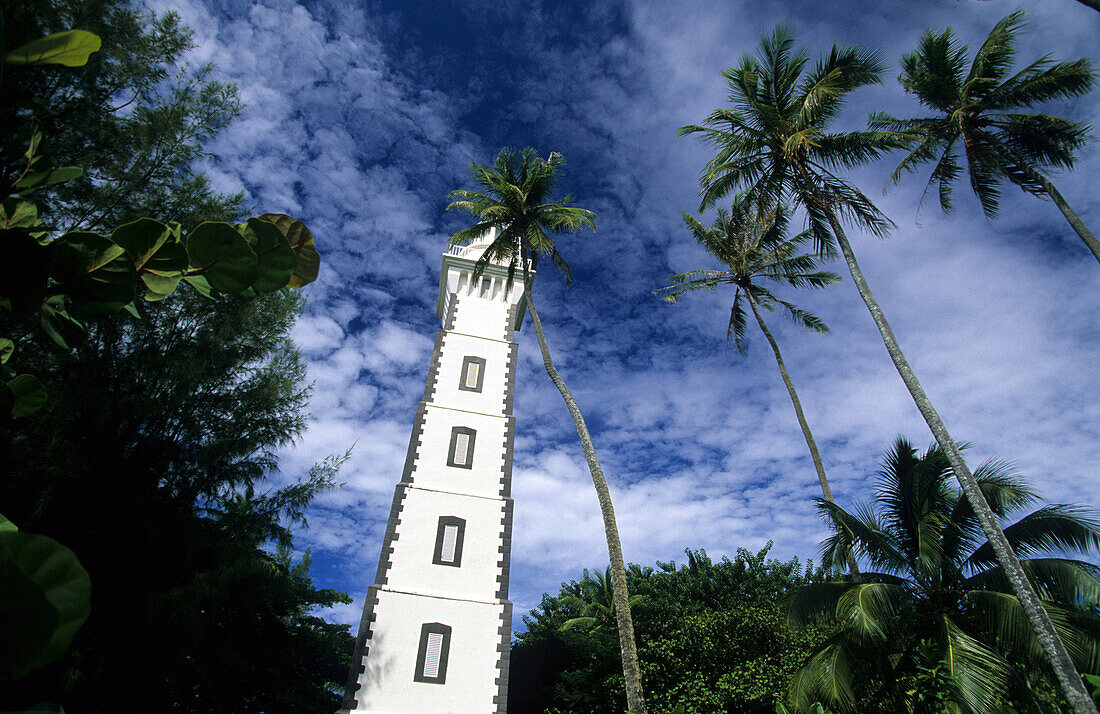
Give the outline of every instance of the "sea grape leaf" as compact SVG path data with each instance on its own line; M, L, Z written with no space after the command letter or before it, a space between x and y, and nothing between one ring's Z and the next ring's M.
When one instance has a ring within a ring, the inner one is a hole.
M8 53L5 58L8 63L17 64L58 64L73 67L85 65L90 55L101 48L101 39L93 33L81 30L70 30L52 34L23 45Z
M243 291L255 282L258 270L257 256L243 236L229 224L220 222L203 222L192 231L186 241L186 249L192 266L201 271L214 289L224 292L235 293Z
M271 222L250 217L246 223L238 225L238 230L245 238L257 256L257 277L252 286L258 293L272 292L287 285L291 278L297 263L296 255L281 231Z
M315 280L319 271L320 257L315 245L312 234L303 222L285 214L273 213L265 213L258 217L275 225L284 236L291 247L296 257L296 265L287 286L291 288L299 288Z

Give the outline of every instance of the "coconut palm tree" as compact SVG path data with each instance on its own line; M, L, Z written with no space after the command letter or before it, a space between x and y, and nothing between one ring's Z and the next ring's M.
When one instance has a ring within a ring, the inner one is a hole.
M509 287L518 268L523 282L523 297L533 322L546 371L564 399L577 430L601 508L609 554L628 708L632 714L646 714L620 539L610 493L584 420L573 396L553 363L531 291L534 270L540 255L547 255L571 283L571 272L556 248L550 233L575 232L584 227L595 229L595 213L572 206L570 195L549 203L564 160L560 154L552 153L543 161L532 148L525 148L518 158L508 149L501 150L492 166L471 164L474 182L480 191L457 190L448 194L455 199L448 207L473 215L479 222L454 234L450 240L452 244L465 244L493 234L493 239L475 266L476 276L492 261L508 264Z
M802 50L795 51L793 34L783 25L764 36L758 57L745 55L738 66L725 70L733 108L715 110L702 124L683 127L680 134L699 134L718 150L701 173L704 209L738 188L747 188L750 199L763 211L786 201L802 207L820 253L827 255L840 248L856 287L871 314L894 365L938 443L942 447L1044 649L1074 710L1080 714L1097 712L1053 626L958 448L907 360L860 267L840 220L845 218L873 234L882 236L892 224L860 190L836 174L837 170L858 166L902 145L898 133L874 131L827 132L828 124L837 116L847 94L861 86L878 82L884 66L876 54L851 47L835 46L807 71L808 55Z
M792 681L789 693L796 712L818 700L842 711L851 711L856 701L881 701L888 711L1001 712L1011 703L1014 711L1051 711L1056 706L1040 699L1051 685L1040 646L968 502L951 485L951 466L942 449L935 445L922 454L900 437L885 457L873 501L849 511L818 498L819 510L834 534L821 545L823 558L833 561L850 542L877 571L864 573L865 583L829 582L805 586L787 600L790 623L798 628L820 618L834 619L841 631L815 652ZM1060 556L1043 557L1052 552L1089 554L1100 550L1100 521L1078 506L1046 505L1031 511L1004 529L1015 551L1030 557L1021 562L1082 672L1100 672L1100 569L1095 564ZM1036 505L1038 494L1003 461L989 461L977 469L973 475L999 519L1013 518ZM934 692L921 691L930 664L943 668ZM934 709L922 708L915 699L918 692L939 703Z
M967 48L949 27L939 33L924 31L915 52L903 55L899 83L937 116L902 120L882 112L871 114L871 128L900 132L912 138L908 151L893 173L892 180L897 184L903 174L925 163L934 163L927 188L937 187L942 210L951 213L953 183L961 176L960 150L964 153L971 186L988 218L997 216L1003 181L1011 182L1032 195L1050 197L1096 259L1100 262L1100 242L1073 210L1045 173L1049 168L1073 168L1074 153L1086 143L1089 125L1046 114L1023 111L1049 100L1077 98L1092 89L1096 78L1087 59L1055 63L1046 55L1010 76L1017 36L1023 25L1023 11L1017 11L998 21L967 67Z
M834 500L819 451L777 343L763 318L759 307L771 311L780 305L795 323L818 333L828 332L828 326L818 317L776 297L761 281L766 280L792 287L823 288L840 281L834 273L817 270L817 257L801 251L804 244L813 237L809 230L788 238L789 210L780 204L762 221L757 218L755 207L742 195L735 198L730 211L721 210L709 228L685 212L682 218L694 237L708 252L726 265L729 270L697 270L670 276L673 284L654 291L673 304L684 294L701 290L713 290L722 285L731 285L735 291L726 335L743 355L746 345L746 313L741 299L748 304L774 355L812 459L824 497L831 504ZM848 568L853 578L859 579L858 565L849 552Z
M577 617L571 618L560 626L563 631L578 628L597 628L613 626L616 622L614 587L610 566L604 571L595 570L590 573L586 568L583 579L578 583L580 596L571 595L560 598L561 604L581 614ZM644 595L634 595L629 598L630 608L636 608L644 599Z

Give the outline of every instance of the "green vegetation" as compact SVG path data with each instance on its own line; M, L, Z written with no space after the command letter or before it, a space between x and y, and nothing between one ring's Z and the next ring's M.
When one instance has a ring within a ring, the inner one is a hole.
M746 343L746 317L741 301L743 295L772 350L792 403L817 474L824 498L832 504L833 496L818 448L776 341L761 315L759 307L772 311L778 303L795 323L818 333L828 332L828 327L819 317L775 296L761 281L766 280L791 287L823 288L840 281L836 274L818 270L817 256L800 252L813 235L809 230L788 238L789 211L781 205L759 221L756 216L757 208L743 196L735 197L730 212L720 209L714 223L708 228L685 212L683 218L692 235L709 253L727 266L729 270L698 270L671 276L672 285L655 291L674 304L683 294L700 290L713 290L722 285L734 286L734 297L727 334L743 355ZM858 565L853 557L848 562L849 573L858 578Z
M935 445L922 454L901 438L885 457L873 501L849 511L820 499L819 508L835 534L822 545L827 561L843 563L848 542L875 571L863 573L864 583L830 582L807 585L789 599L789 619L796 628L823 620L838 623L840 632L817 650L791 683L790 698L795 711L805 711L811 703L821 701L842 712L868 711L867 702L876 702L882 711L1047 712L1060 710L1054 678L1041 648L967 500L949 486L952 469L942 450ZM1100 552L1100 521L1079 507L1047 504L1024 515L1003 529L1049 614L1082 673L1100 674L1100 568L1089 562L1061 557L1043 557L1049 552L1091 554ZM1009 519L1034 506L1039 496L1006 462L989 461L976 470L975 478L998 518Z
M1057 689L1057 680L967 500L951 485L950 462L936 445L921 453L900 438L884 459L874 501L848 510L820 498L816 501L833 534L822 545L823 567L765 559L771 545L755 555L740 548L735 559L715 563L702 551L687 551L687 565L659 562L656 569L631 565L628 571L647 701L654 712L844 712L853 714L1050 712L1070 710ZM622 686L607 577L587 570L579 581L564 582L557 596L546 595L525 619L527 631L516 636L512 657L511 713L618 712ZM974 475L999 518L1016 520L1004 529L1024 568L1088 682L1100 681L1100 567L1064 555L1100 553L1100 520L1079 506L1038 504L1038 494L1005 462L989 461ZM868 565L859 581L838 576L853 551Z
M0 413L0 497L6 518L0 519L0 646L0 708L17 709L73 703L88 711L333 711L353 641L346 631L309 614L313 608L348 601L347 595L314 587L309 576L309 554L293 562L290 526L305 525L303 511L315 494L332 487L343 457L332 457L278 489L263 484L276 465L272 452L301 433L308 396L302 360L288 336L303 300L288 289L314 280L319 262L308 228L288 215L268 214L233 226L241 198L217 195L189 166L203 144L237 112L235 89L206 81L208 71L172 70L190 40L174 16L149 19L119 2L105 1L3 9L3 44L10 67L0 75L3 90L0 237L7 255L0 278L0 342L5 382ZM149 208L186 222L137 218ZM60 25L96 29L49 33ZM89 229L127 221L102 235ZM176 292L181 281L196 291Z
M672 712L679 705L686 714L722 712L774 713L789 679L805 659L832 631L828 624L817 624L796 633L787 630L781 599L805 584L822 581L824 574L795 560L784 562L766 558L770 546L754 554L741 548L734 558L713 562L704 551L688 551L686 564L678 567L674 562L658 563L656 568L629 566L629 580L648 705L653 712ZM528 631L518 634L512 651L509 713L520 714L535 712L620 712L623 685L614 627L605 617L588 626L568 625L586 612L605 612L607 591L600 573L586 573L580 581L565 582L557 596L544 595L539 606L524 618Z
M927 188L937 187L942 210L951 212L953 184L963 172L959 164L959 148L963 146L971 187L988 217L995 217L999 207L1001 183L1010 182L1032 195L1051 198L1096 259L1100 262L1100 242L1060 194L1047 175L1048 169L1072 169L1076 151L1085 145L1089 131L1088 124L1026 110L1052 100L1076 98L1092 90L1096 78L1087 59L1055 63L1046 55L1009 77L1014 58L1017 35L1023 25L1023 11L1017 11L998 21L966 69L966 49L950 27L939 33L927 31L921 36L918 51L903 55L900 84L925 107L939 114L934 117L901 120L884 113L872 114L870 126L912 137L908 152L891 177L898 183L903 172L916 170L921 164L935 162Z
M769 548L714 562L701 550L687 552L687 565L625 566L610 493L580 408L553 363L531 289L541 255L573 279L553 236L595 227L595 214L554 196L564 159L502 149L491 166L471 164L476 190L454 190L450 206L477 220L450 238L455 245L491 238L474 275L495 261L507 264L509 288L518 270L544 363L576 426L602 512L610 565L565 584L531 612L511 654L510 712L527 712L664 712L998 714L1005 711L1094 713L1100 696L1100 566L1071 557L1100 552L1100 521L1075 505L1037 505L1037 493L1002 461L971 470L912 370L858 263L844 224L883 238L894 225L843 173L903 149L893 180L927 163L944 212L964 170L986 216L995 217L1004 183L1053 201L1099 262L1100 243L1055 188L1049 173L1072 168L1090 132L1085 124L1032 110L1048 101L1079 98L1096 84L1089 60L1056 62L1045 56L1012 74L1022 11L998 21L972 59L952 28L926 32L902 61L901 86L937 116L907 119L872 112L868 130L838 131L832 127L854 90L879 82L887 68L877 52L839 44L813 62L784 25L764 35L759 50L724 72L732 103L680 132L701 136L716 152L700 174L702 212L737 194L710 225L684 214L689 233L725 267L678 274L657 293L674 302L685 293L731 285L734 291L727 336L744 351L748 306L773 351L821 483L819 509L834 534L822 545L823 567L767 559ZM288 336L304 302L294 291L316 278L320 259L306 225L278 212L242 220L242 196L217 193L193 166L206 144L241 111L236 89L181 61L191 37L175 15L149 16L121 0L52 0L0 8L0 364L0 708L103 711L332 712L354 643L348 632L309 613L350 598L312 583L309 551L295 558L292 537L313 497L336 486L340 455L272 484L277 452L303 432L308 397L303 360ZM801 327L826 333L825 321L776 296L769 285L822 288L840 279L818 263L842 255L891 359L938 444L922 453L900 438L885 458L874 501L848 509L836 503L817 447L776 341L760 312L780 307ZM789 238L789 222L804 213L808 229Z
M837 45L808 70L809 54L797 49L790 29L780 26L764 36L757 56L745 55L738 66L725 70L732 108L713 111L702 125L683 126L681 134L700 134L717 152L701 172L702 210L740 188L762 217L787 201L803 209L820 255L832 256L838 246L857 289L879 331L889 355L917 407L947 459L996 555L1074 710L1082 714L1096 711L1067 651L961 453L901 349L884 312L870 288L841 222L845 218L874 235L884 236L892 224L859 189L835 171L860 166L908 143L908 135L883 131L828 132L829 124L837 117L847 96L857 88L878 82L885 67L875 52Z
M646 709L634 635L622 549L610 493L584 420L576 401L553 363L532 295L533 272L541 255L546 254L571 282L571 272L547 232L575 232L584 227L595 229L595 213L571 206L570 195L548 204L564 158L553 152L545 161L528 147L520 154L518 166L512 152L503 148L492 167L471 164L475 183L483 192L456 190L449 195L456 199L447 209L458 209L478 219L478 223L455 234L451 239L452 244L464 244L497 232L477 263L475 273L480 273L491 259L508 265L509 286L518 266L523 280L523 299L532 318L546 371L564 399L578 433L601 509L609 555L614 597L614 607L621 652L628 710L634 714L645 714Z

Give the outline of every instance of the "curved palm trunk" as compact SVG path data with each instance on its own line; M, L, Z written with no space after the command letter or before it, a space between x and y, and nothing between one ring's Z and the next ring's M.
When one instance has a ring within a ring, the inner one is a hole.
M795 410L797 418L812 458L825 500L831 504L835 503L819 451L805 416L794 386L781 355L778 345L765 323L751 294L746 291L745 295L759 326L773 350L781 375ZM858 566L850 549L850 543L845 542L848 547L847 562L852 581L858 583L862 582Z
M887 350L899 374L935 438L947 456L953 471L969 501L1012 587L1013 592L1023 607L1034 632L1052 666L1067 700L1076 714L1097 714L1097 710L1051 620L1027 578L1005 535L954 441L927 396L902 351L856 260L853 250L831 206L821 201L856 286L879 330Z
M1061 211L1069 224L1086 245L1096 259L1100 262L1100 241L1088 228L1052 183L1043 175L1038 172L1034 172L1036 177L1043 186L1045 191Z
M626 580L626 574L618 529L609 490L583 417L571 392L556 370L547 345L538 314L533 303L529 281L525 285L524 295L535 329L545 368L550 378L563 397L577 430L597 495L603 518L611 571L616 622L618 627L628 711L632 714L646 714L641 678Z

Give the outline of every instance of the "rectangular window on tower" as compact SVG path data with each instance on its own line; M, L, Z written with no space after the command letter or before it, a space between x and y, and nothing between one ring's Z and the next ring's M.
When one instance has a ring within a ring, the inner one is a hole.
M422 627L419 645L414 681L428 683L444 684L448 660L451 627L440 623L424 623Z
M484 358L465 356L462 365L459 389L464 391L481 392L483 384L484 372L486 361Z
M464 538L465 520L454 516L443 516L438 519L437 534L433 559L433 564L447 565L460 568Z
M474 429L466 427L452 427L447 464L449 466L468 469L472 469L473 453L476 433Z

